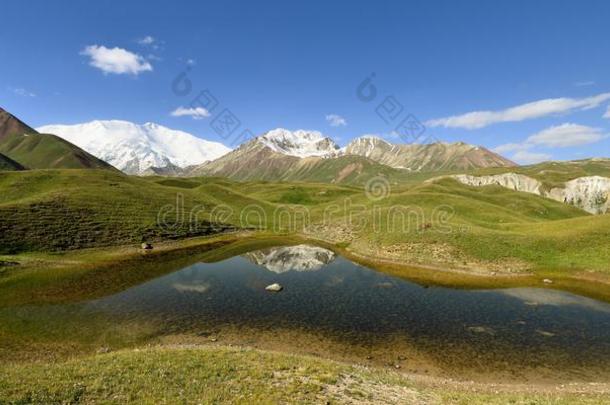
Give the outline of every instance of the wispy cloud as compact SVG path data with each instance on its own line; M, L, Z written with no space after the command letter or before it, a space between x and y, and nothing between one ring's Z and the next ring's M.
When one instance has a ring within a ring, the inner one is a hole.
M148 48L154 51L162 51L164 47L165 43L164 41L150 35L146 35L146 36L140 38L136 40L136 43L142 47Z
M22 97L36 97L36 94L24 88L18 87L20 88L15 88L9 87L9 90L15 94Z
M430 120L425 123L428 127L462 128L467 129L476 129L503 122L515 122L555 115L567 113L577 110L585 110L597 107L606 101L610 100L610 93L603 93L595 96L583 98L562 98L544 99L512 107L507 109L494 111L478 111L470 112L465 114Z
M143 45L151 45L155 43L155 38L149 35L147 36L146 36L137 40L138 44Z
M112 48L108 48L104 46L92 45L82 50L81 54L90 57L89 64L107 74L128 74L137 75L143 72L152 71L153 67L145 58L140 55L118 47Z
M326 115L326 120L329 124L329 125L333 127L345 126L348 124L347 123L346 119L336 114L328 114L330 115Z
M551 160L552 155L544 153L540 153L532 152L526 150L522 150L515 153L511 158L514 162L525 165L538 163L546 161Z
M610 106L608 106L606 111L604 115L603 114L603 118L607 118L610 119Z
M191 108L187 108L180 106L170 113L171 116L178 117L189 116L197 120L203 119L210 116L209 111L202 107Z
M493 150L497 153L504 154L514 152L511 159L519 163L525 164L536 163L550 159L551 155L545 153L541 153L530 151L535 147L558 148L575 147L595 143L607 137L601 129L570 123L565 123L560 125L547 128L530 136L521 143L511 143L498 146Z
M585 87L592 86L596 84L595 81L580 81L574 83L574 86L581 87Z
M603 133L601 129L570 123L563 124L545 129L531 136L526 140L526 144L539 145L554 148L574 147L598 142L606 137Z

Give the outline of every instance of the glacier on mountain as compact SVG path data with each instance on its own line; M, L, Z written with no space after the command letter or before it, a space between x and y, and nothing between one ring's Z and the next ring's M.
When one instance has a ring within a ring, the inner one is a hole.
M175 130L153 123L146 123L141 125L126 121L116 120L105 121L97 120L85 123L70 125L47 125L37 128L37 132L54 134L80 147L95 156L109 163L126 173L140 175L145 174L149 168L160 168L175 166L182 168L213 160L232 150L220 143L205 140L183 131Z

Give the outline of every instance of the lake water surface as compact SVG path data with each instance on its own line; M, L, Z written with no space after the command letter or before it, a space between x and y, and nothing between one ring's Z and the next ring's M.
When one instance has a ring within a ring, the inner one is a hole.
M143 321L155 325L157 336L184 335L237 343L251 344L314 353L330 352L339 356L414 370L458 371L462 376L467 370L478 373L501 372L515 376L525 375L528 370L539 376L563 374L570 378L605 379L610 371L610 304L556 290L539 288L517 288L497 290L466 290L423 286L358 265L322 248L302 245L290 247L281 247L248 253L215 263L197 263L107 297L77 304L79 314L102 314L120 324ZM264 290L271 283L281 283L283 291L275 293Z

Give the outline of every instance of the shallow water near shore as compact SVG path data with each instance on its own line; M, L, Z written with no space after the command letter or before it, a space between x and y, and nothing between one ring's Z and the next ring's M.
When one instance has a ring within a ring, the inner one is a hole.
M472 375L498 372L518 378L526 375L557 376L567 379L604 380L610 372L610 304L558 290L538 288L517 288L493 290L467 290L423 286L361 266L320 247L301 245L267 249L243 254L215 263L197 263L109 296L77 304L50 306L60 313L78 312L80 318L99 316L115 321L119 328L128 328L130 324L145 323L153 327L155 336L192 336L215 341L219 339L240 344L251 344L353 359L414 371L428 370L459 375ZM51 313L48 307L23 308L19 314L26 323L37 312ZM269 292L264 287L277 282L284 288L280 293Z

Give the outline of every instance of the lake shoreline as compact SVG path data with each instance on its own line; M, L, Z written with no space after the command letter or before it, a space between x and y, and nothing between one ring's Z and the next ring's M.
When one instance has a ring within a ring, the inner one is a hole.
M522 273L500 273L480 271L472 271L433 264L411 264L395 259L391 259L360 253L356 250L307 235L293 234L282 235L261 233L252 231L236 231L208 237L199 237L160 242L155 244L152 250L146 252L137 246L129 245L85 249L58 253L48 253L32 252L11 256L0 256L0 260L19 262L20 265L0 268L4 272L15 272L21 269L62 268L76 265L90 269L100 267L118 265L147 256L154 257L170 254L187 254L215 243L228 246L233 250L246 249L256 250L258 246L274 246L304 244L313 244L333 251L359 264L423 285L432 285L451 288L480 289L488 289L519 287L531 287L555 289L571 292L606 302L610 302L610 277L603 273L580 271L576 273L555 272L542 270ZM212 251L211 260L215 259Z

